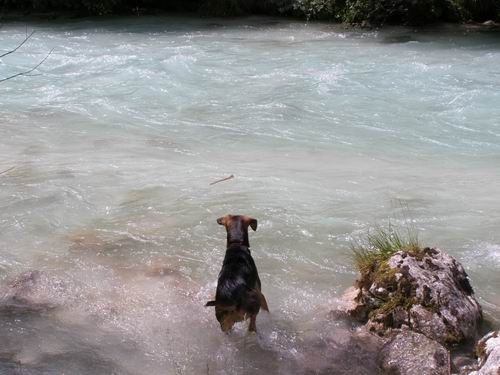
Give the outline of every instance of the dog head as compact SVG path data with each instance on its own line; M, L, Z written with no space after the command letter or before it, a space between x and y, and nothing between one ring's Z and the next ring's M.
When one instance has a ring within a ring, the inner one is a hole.
M227 247L231 244L240 244L249 247L248 233L248 229L249 225L255 232L257 229L257 220L245 215L227 215L217 219L217 224L225 226L227 233Z

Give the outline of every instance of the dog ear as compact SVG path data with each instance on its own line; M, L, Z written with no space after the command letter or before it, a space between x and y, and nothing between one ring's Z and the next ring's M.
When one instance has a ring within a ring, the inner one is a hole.
M257 220L255 219L251 219L250 223L250 227L255 231L257 230Z
M257 220L249 217L247 217L247 221L249 226L254 230L252 231L256 231L257 229L257 222L258 224Z
M216 306L216 301L210 301L206 303L205 306L205 307L209 307Z

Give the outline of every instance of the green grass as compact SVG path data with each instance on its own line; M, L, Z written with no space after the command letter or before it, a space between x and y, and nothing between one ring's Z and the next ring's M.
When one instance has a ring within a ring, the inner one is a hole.
M413 226L408 226L402 230L395 227L389 224L388 228L377 227L374 232L368 234L365 241L354 241L351 245L352 250L356 267L362 275L370 274L381 267L383 263L389 259L395 252L402 250L408 252L409 254L416 255L422 251L418 239L418 234Z
M388 263L388 259L398 251L403 251L412 256L420 256L424 254L419 243L417 231L413 226L409 225L401 229L390 224L386 227L377 227L363 239L351 243L355 265L360 273L360 277L356 282L358 287L368 289L373 285L381 287L388 292L384 295L373 296L378 299L367 314L370 319L380 315L389 320L383 324L391 326L392 313L398 306L408 311L415 302L415 297L412 286L407 284L408 280L396 278L396 273L401 272L397 267L391 268Z

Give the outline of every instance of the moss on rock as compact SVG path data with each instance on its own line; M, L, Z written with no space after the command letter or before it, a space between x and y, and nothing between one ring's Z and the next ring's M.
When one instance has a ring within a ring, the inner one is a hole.
M383 335L388 331L406 326L437 341L450 346L472 338L476 335L478 325L482 317L481 308L475 299L466 274L461 265L453 258L437 249L402 246L402 249L395 252L387 258L389 252L380 255L380 249L371 249L375 254L363 258L362 267L359 267L360 276L356 283L358 293L355 299L356 305L349 311L353 317L367 324L370 330ZM367 261L369 257L374 262L369 266Z

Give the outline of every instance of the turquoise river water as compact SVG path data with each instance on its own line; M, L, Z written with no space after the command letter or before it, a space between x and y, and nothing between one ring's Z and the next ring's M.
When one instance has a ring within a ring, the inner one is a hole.
M29 292L32 299L56 307L45 312L3 317L0 323L0 373L23 367L26 374L290 374L327 372L332 362L347 369L354 359L342 352L352 324L332 315L342 293L356 278L349 244L379 224L414 225L423 244L442 248L464 263L489 325L500 326L500 33L447 26L416 31L404 28L364 31L343 29L335 25L262 18L231 20L149 17L4 24L0 31L0 51L12 49L33 29L37 33L16 52L0 59L0 78L34 67L52 48L52 54L34 74L0 83L0 171L16 167L0 175L0 281L5 287L18 275L31 270L41 271ZM243 213L258 219L259 227L249 238L272 314L260 313L257 323L258 335L248 335L242 323L229 336L221 333L212 310L202 307L213 296L224 253L225 233L215 220L226 213ZM232 174L236 178L210 186L211 182Z

